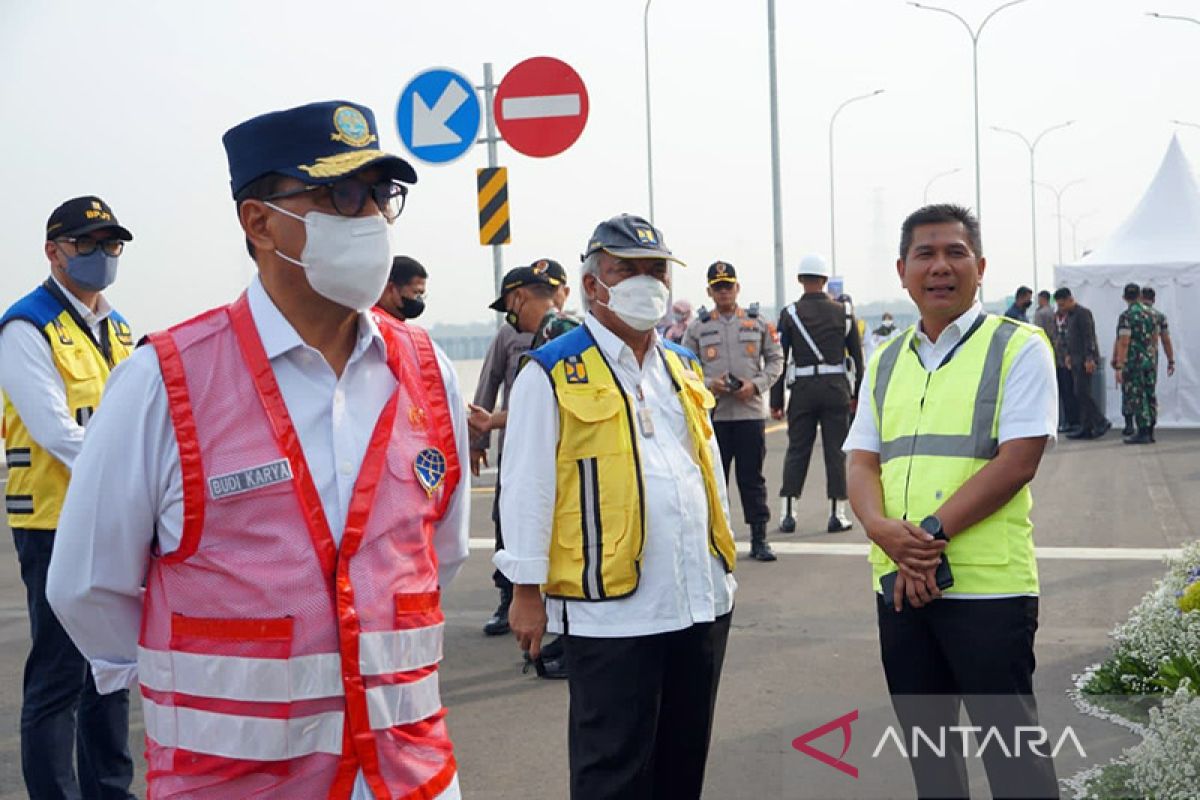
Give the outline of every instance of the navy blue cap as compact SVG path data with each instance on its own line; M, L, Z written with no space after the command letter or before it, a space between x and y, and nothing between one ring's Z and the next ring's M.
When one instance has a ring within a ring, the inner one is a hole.
M674 256L666 245L660 231L643 218L634 215L622 214L599 224L590 238L584 255L585 259L594 253L601 250L619 258L663 258L686 266L681 260Z
M542 285L554 287L561 286L564 281L552 276L550 265L558 266L556 262L546 259L542 259L531 265L514 268L506 273L501 282L501 292L498 298L488 307L499 312L506 312L505 298L508 294L521 287L533 285Z
M718 283L737 283L737 274L732 264L722 261L718 261L710 265L707 274L707 279L708 285L712 286Z
M336 100L315 103L257 116L230 129L223 136L230 171L232 191L235 197L249 183L267 174L276 173L295 178L307 184L326 184L370 166L382 168L389 177L410 184L417 182L416 172L406 160L379 149L378 131L373 112L367 107L347 101Z
M47 222L46 236L48 240L81 235L100 229L110 229L114 231L116 238L126 241L133 240L132 234L124 227L119 224L110 206L97 196L82 196L65 201L52 212Z

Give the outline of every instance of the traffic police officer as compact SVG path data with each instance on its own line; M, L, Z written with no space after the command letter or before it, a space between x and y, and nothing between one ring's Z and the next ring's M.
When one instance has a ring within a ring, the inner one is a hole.
M724 473L728 479L730 464L735 461L737 480L745 521L751 528L751 557L760 561L774 561L775 557L766 539L766 525L769 519L763 464L766 456L765 421L768 416L765 398L782 372L783 356L772 325L760 316L757 302L744 309L738 306L740 287L734 265L719 260L708 268L708 294L716 307L711 313L702 306L695 321L688 328L682 344L700 357L704 368L705 382L718 402L712 414L714 432L720 448Z
M853 314L842 304L831 300L823 290L831 271L822 255L810 254L802 259L797 270L798 280L805 289L801 298L781 312L778 328L785 364L784 373L771 390L772 417L784 419L784 389L791 390L787 406L788 447L784 462L781 495L785 500L780 530L786 533L796 530L793 508L803 489L819 424L821 429L828 497L832 505L827 527L828 532L846 531L852 527L846 508L847 495L845 457L841 448L848 430L852 405L856 400L863 373L863 361L860 331ZM854 378L853 385L848 377L847 361Z
M88 422L100 403L110 371L130 354L133 343L129 325L101 293L114 281L123 247L132 237L101 198L84 195L61 204L48 218L44 251L52 273L44 283L9 308L0 321L0 383L4 388L4 424L8 473L6 509L26 587L32 643L25 670L21 725L22 772L31 798L128 798L134 769L128 747L128 692L99 695L88 665L52 612L44 592L62 506ZM77 742L78 780L72 763Z

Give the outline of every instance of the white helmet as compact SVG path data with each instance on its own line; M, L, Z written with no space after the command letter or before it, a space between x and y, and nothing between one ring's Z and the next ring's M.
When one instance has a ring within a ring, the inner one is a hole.
M828 278L832 275L826 260L821 254L811 253L804 256L801 260L797 268L796 276L806 275L810 275Z

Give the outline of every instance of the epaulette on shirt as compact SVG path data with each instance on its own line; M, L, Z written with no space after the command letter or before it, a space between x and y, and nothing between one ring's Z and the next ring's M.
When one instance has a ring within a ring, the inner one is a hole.
M758 318L760 313L760 305L757 301L749 305L746 310L747 316L753 319Z
M708 322L711 318L711 312L709 312L705 306L701 306L697 312L697 317L700 322L704 323Z

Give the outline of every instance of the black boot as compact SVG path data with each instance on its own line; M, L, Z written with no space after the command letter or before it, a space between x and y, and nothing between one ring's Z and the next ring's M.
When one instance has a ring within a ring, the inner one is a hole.
M846 510L846 500L831 499L831 515L828 522L827 531L833 533L846 531L851 529L853 525Z
M766 525L763 521L762 523L753 523L751 526L751 544L750 557L756 560L766 562L776 561L776 557L766 539Z
M1152 441L1149 427L1139 427L1136 435L1124 437L1123 441L1127 444L1148 444Z
M484 635L493 636L504 635L510 633L510 628L508 616L513 594L512 586L500 588L500 602L494 613L486 622L483 627Z
M1151 443L1156 443L1155 433L1155 429L1156 425L1151 425L1149 429L1149 438Z
M1124 417L1124 427L1122 431L1122 436L1132 436L1135 432L1135 427L1132 415L1126 414Z
M783 513L780 520L779 531L782 533L793 533L796 529L796 522L793 515L792 506L793 497L788 496L783 498Z

